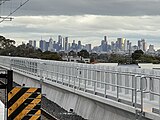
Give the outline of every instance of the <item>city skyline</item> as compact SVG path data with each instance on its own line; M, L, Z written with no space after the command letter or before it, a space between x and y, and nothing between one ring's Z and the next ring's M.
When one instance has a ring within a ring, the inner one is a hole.
M46 38L53 34L56 35L60 33L65 36L72 37L74 39L83 41L83 43L90 43L94 46L99 45L102 36L108 35L111 40L115 40L118 37L123 37L133 41L133 43L142 38L146 39L148 44L153 44L153 42L155 46L155 50L160 48L159 40L160 42L160 24L159 22L160 18L159 7L160 1L156 0L111 0L95 0L93 1L89 0L73 1L74 0L63 1L65 0L57 1L48 0L44 1L35 0L28 3L19 11L14 14L14 18L12 22L3 22L0 26L1 30L1 34L7 37L15 40L19 44L23 42L27 42L27 40L32 39L37 39L41 36ZM5 9L5 5L3 8Z
M81 40L78 41L74 40L70 40L70 38L65 36L58 35L57 38L54 38L50 37L50 38L46 40L47 39L43 39L36 41L38 40L28 40L30 41L26 44L32 45L35 48L40 48L43 52L46 51L58 52L63 51L68 52L72 50L76 51L77 52L83 49L87 50L89 52L107 52L112 53L110 52L123 53L127 53L131 54L132 53L136 50L141 50L150 54L154 54L156 51L154 44L150 44L148 45L146 40L144 39L137 40L137 44L133 44L132 41L129 40L125 38L117 38L116 41L111 41L111 43L110 44L108 36L103 36L103 39L102 39L100 44L96 46L92 46L92 44L83 44ZM40 44L37 44L38 43Z

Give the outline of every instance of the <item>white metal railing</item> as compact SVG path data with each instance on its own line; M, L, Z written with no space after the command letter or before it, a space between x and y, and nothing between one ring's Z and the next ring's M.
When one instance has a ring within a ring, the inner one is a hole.
M0 56L0 66L8 68L13 68L11 69L24 73L29 75L27 76L34 76L38 77L46 82L54 82L76 89L91 93L95 95L98 95L105 98L112 99L125 104L128 104L134 107L142 113L146 112L146 109L150 109L151 112L157 110L160 115L159 109L160 111L160 71L156 70L151 70L136 68L131 68L113 67L97 65L84 64L76 63L71 63L59 61L54 61L37 59L27 58L14 57ZM150 105L153 107L148 107Z

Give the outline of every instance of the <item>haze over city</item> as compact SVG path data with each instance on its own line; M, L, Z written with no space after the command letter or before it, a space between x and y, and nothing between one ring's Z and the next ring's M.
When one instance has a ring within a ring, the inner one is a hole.
M57 0L59 1L47 0L44 1L40 0L30 0L22 9L15 13L13 21L6 21L0 24L1 34L9 38L16 40L17 45L23 42L28 42L29 39L36 40L40 40L42 35L44 39L48 39L50 37L55 37L60 34L64 36L68 36L72 42L73 39L77 40L81 40L85 44L89 44L89 42L93 46L99 45L103 38L102 36L106 35L109 37L109 41L115 41L118 37L122 37L132 41L133 44L137 44L137 41L144 38L148 44L154 44L155 48L156 49L160 48L160 44L158 43L160 38L160 22L160 16L159 7L160 1L158 0L104 0L83 0L79 1L71 0ZM9 3L5 3L3 6L3 11L1 8L1 15L8 15L10 7ZM18 1L12 1L12 9L18 5Z

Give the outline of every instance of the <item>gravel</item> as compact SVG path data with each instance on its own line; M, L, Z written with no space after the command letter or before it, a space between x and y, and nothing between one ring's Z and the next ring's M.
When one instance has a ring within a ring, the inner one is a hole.
M42 102L41 102L43 110L44 109L51 114L60 120L87 120L85 119L73 112L72 111L70 112L67 111L55 103L45 97L42 97ZM0 99L4 104L6 100L5 97L5 91L4 89L0 89ZM44 118L46 117L42 115L42 120L49 120L46 118ZM15 82L13 86L20 86L17 84Z
M85 120L85 119L73 112L69 112L64 109L55 103L49 100L45 97L42 97L42 108L43 108L49 112L49 113L53 115L57 118L61 120Z

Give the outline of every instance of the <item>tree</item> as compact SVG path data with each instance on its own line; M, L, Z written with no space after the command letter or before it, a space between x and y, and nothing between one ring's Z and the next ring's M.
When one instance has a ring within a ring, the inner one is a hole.
M15 42L14 40L6 39L5 37L1 36L0 37L0 48L3 49L10 48L8 47L14 46Z
M82 49L79 53L78 51L78 56L80 56L84 58L89 58L89 52L86 50Z
M132 54L132 58L133 60L137 60L145 53L141 50L137 50L133 53Z
M77 56L76 53L76 51L75 53L72 49L68 54L70 56L76 57Z

